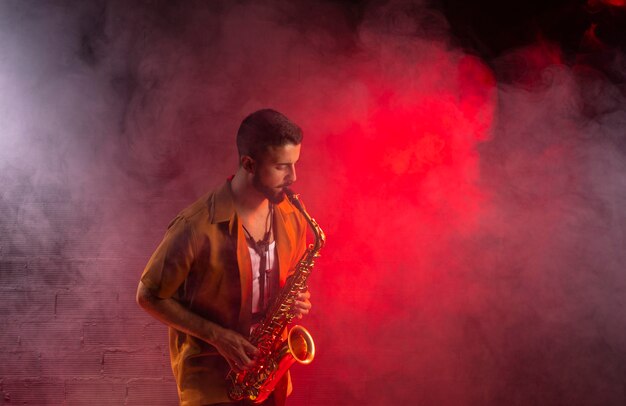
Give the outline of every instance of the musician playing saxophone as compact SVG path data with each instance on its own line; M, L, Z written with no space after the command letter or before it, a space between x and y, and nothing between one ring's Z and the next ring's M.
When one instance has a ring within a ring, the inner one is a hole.
M257 349L246 338L255 324L262 320L269 305L306 249L306 221L284 195L284 189L296 181L296 166L301 152L302 130L281 113L268 108L253 113L244 119L237 133L237 146L239 154L239 167L235 174L217 189L205 195L181 212L172 220L162 241L151 257L142 275L137 292L137 302L142 308L169 327L169 344L171 365L177 383L180 406L195 406L219 404L249 404L244 401L229 403L226 378L230 370L239 372L253 366ZM263 405L282 405L291 389L290 379L287 373ZM309 291L299 294L294 309L298 318L308 314L311 308Z

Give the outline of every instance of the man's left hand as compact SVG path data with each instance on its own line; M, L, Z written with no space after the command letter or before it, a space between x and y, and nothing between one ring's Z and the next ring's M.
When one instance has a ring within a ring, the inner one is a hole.
M307 289L307 291L299 293L297 297L296 301L294 305L294 313L297 318L302 319L303 316L308 314L312 306L310 300L310 293Z

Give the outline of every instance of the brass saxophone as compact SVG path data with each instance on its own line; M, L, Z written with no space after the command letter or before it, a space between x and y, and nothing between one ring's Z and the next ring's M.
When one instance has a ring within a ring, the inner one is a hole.
M254 366L250 369L237 373L231 369L228 376L229 382L228 395L232 400L236 401L246 398L256 403L261 403L270 395L281 378L294 363L307 364L311 363L315 354L315 348L313 340L309 332L303 327L297 325L290 329L286 339L282 341L282 333L295 316L293 309L298 294L306 289L306 283L314 264L314 260L319 256L319 252L325 244L325 235L315 220L308 214L299 200L299 196L289 189L285 189L285 193L293 205L302 213L312 230L315 237L315 242L309 246L297 264L294 272L287 280L284 286L268 311L263 321L251 334L250 342L258 348L259 352Z

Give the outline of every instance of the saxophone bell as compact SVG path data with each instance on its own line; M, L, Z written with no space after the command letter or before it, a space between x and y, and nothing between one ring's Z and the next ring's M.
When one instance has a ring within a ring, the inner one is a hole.
M289 349L289 352L294 359L294 361L304 365L310 364L313 360L315 355L315 345L312 337L308 330L301 326L297 325L290 329L286 343Z
M255 404L261 403L267 399L274 390L279 381L279 377L282 377L293 364L297 363L307 365L313 361L315 354L315 346L311 334L302 326L296 325L289 330L288 337L274 353L274 358L268 366L269 371L263 377L264 382L259 385L254 385L248 393L248 398Z

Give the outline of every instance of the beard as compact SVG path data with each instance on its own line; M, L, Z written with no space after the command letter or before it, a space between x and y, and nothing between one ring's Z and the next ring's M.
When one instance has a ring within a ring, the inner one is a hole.
M285 199L285 194L283 188L279 189L281 190L264 185L260 179L258 172L254 174L253 181L253 187L264 196L268 199L270 203L275 204L279 204Z

